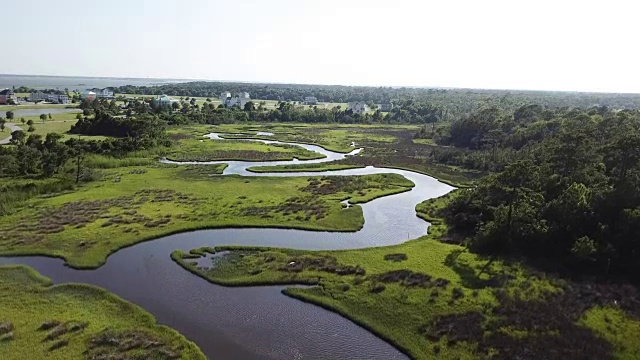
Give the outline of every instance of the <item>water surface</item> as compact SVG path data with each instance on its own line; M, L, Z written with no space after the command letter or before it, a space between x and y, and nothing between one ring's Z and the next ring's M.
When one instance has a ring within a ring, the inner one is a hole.
M397 244L426 234L429 224L416 217L414 207L423 200L443 195L454 189L431 177L409 171L374 167L317 173L278 173L258 174L247 171L249 167L256 166L299 163L304 161L258 162L231 161L223 173L247 176L313 176L358 175L382 173L394 173L403 175L417 185L410 191L377 199L362 205L365 222L364 228L358 232L344 233L278 229L213 229L177 234L138 244L119 251L109 257L105 265L96 270L74 270L64 266L61 260L42 257L0 258L0 264L27 264L57 282L79 282L97 285L141 306L156 316L159 322L175 328L197 344L210 358L233 359L406 359L405 355L364 329L335 313L282 295L280 286L237 288L230 288L214 285L186 271L171 261L169 254L176 249L190 250L197 247L224 245L256 245L315 250L350 249ZM361 149L354 150L351 155L332 152L313 145L298 145L324 154L327 158L305 161L314 163L334 160L357 154ZM219 134L209 134L210 139L220 139ZM260 140L267 143L279 142Z

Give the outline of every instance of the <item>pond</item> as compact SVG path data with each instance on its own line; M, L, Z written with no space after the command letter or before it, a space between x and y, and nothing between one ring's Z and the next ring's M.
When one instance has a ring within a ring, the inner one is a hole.
M64 113L79 113L83 112L79 109L59 107L49 108L44 107L40 109L21 109L17 108L16 110L12 110L16 119L19 119L20 117L37 116L44 114L52 114L52 115Z

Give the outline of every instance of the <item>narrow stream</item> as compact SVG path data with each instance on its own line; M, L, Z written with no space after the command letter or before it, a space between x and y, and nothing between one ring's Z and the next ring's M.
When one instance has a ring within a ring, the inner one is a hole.
M314 145L294 144L324 154L327 158L305 161L248 162L240 161L206 162L230 164L223 173L247 176L309 176L358 175L382 173L395 173L403 175L417 185L411 191L378 199L362 205L365 222L364 228L358 232L342 233L279 229L211 229L177 234L138 244L110 255L105 265L95 270L74 270L64 266L62 260L43 257L20 257L0 258L0 264L23 264L31 266L57 283L72 282L88 283L102 287L142 307L154 315L159 322L174 328L196 343L210 359L406 359L406 356L384 341L345 318L316 306L281 295L282 286L231 288L214 285L186 271L171 261L169 254L176 249L189 250L196 247L224 245L254 245L316 250L327 249L350 249L397 244L426 234L428 224L415 216L415 205L423 200L440 196L450 192L453 188L431 177L410 171L373 167L329 172L263 173L251 173L245 169L256 166L332 161L356 154L362 149L356 149L350 154L335 153ZM220 140L219 134L209 134L209 139ZM275 144L279 141L255 140Z

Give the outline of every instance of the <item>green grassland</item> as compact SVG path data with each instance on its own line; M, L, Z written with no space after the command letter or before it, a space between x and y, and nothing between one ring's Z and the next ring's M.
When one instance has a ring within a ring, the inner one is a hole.
M68 133L71 128L77 121L73 112L69 114L59 114L53 115L53 120L46 120L43 124L38 117L25 117L26 120L33 119L35 131L31 132L32 133L27 132L28 126L18 123L21 128L28 134L35 134L40 135L44 138L49 133L57 133L63 135L62 142L72 137L75 138L79 138L87 140L103 140L108 137L102 136L93 136L72 134ZM58 118L71 118L66 120L58 120Z
M387 174L345 177L300 177L290 178L217 176L226 165L204 166L159 165L132 167L112 167L143 161L144 157L125 159L91 159L95 162L101 161L99 180L87 183L74 191L53 196L30 198L0 218L0 255L19 255L38 254L61 257L71 266L92 268L101 265L109 254L121 248L144 240L195 229L225 227L279 227L333 231L358 231L364 222L361 207L355 206L344 209L340 201L349 199L354 203L362 203L378 197L410 190L414 184L397 174Z
M51 286L51 281L26 266L1 266L0 271L0 359L89 359L93 358L185 359L205 359L204 355L194 344L172 329L157 324L155 318L141 308L97 287L78 284L66 284Z
M561 280L527 269L520 264L492 261L468 252L462 247L436 241L446 237L447 229L438 217L437 211L447 199L443 198L426 201L419 206L421 217L432 220L429 235L400 245L345 251L307 251L267 248L223 247L196 250L189 253L174 251L172 258L186 269L214 283L231 286L282 284L316 285L309 288L287 288L285 294L338 312L375 333L415 359L441 359L517 358L562 359L579 357L636 359L640 354L640 339L636 335L640 325L640 314L630 315L623 302L615 302L611 294L603 290L594 295L594 287ZM231 251L211 267L199 268L188 260L208 251Z

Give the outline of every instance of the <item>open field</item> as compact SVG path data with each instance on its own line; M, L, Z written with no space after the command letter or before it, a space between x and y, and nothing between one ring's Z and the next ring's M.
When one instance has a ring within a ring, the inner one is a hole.
M194 344L172 329L157 324L155 318L141 308L97 287L78 284L66 284L51 286L51 281L26 266L1 266L0 271L0 359L79 359L104 358L205 359L204 355Z
M102 136L93 136L72 134L68 133L69 129L78 121L75 117L76 114L57 114L53 116L53 120L46 120L43 124L38 117L25 117L26 120L33 119L35 131L31 133L27 132L29 126L17 123L23 129L27 135L32 134L40 135L44 138L49 133L58 133L63 135L62 142L72 137L75 138L79 138L87 140L103 140L108 137Z
M345 251L306 251L266 248L223 247L195 250L190 253L175 251L171 257L186 269L215 283L231 286L280 284L318 285L310 288L288 288L283 293L340 313L374 332L414 358L423 359L533 358L537 359L610 358L634 359L640 357L640 339L631 335L640 330L640 309L635 288L625 285L574 283L530 270L516 263L492 261L465 251L462 247L436 241L446 235L447 229L438 219L437 210L446 199L428 200L419 207L422 217L433 220L429 235L401 245ZM210 251L230 251L210 267L199 268L188 260Z
M244 178L233 176L210 176L221 172L225 165L207 166L180 166L162 165L108 168L111 163L124 160L111 159L107 161L97 175L101 180L88 183L74 191L44 198L31 198L0 218L0 255L39 254L62 257L73 267L96 267L104 263L108 254L127 245L173 233L204 228L229 227L279 227L334 231L356 231L364 225L362 210L358 205L344 209L340 201L349 199L354 203L366 202L378 197L410 190L414 184L397 174L386 174L348 177Z

